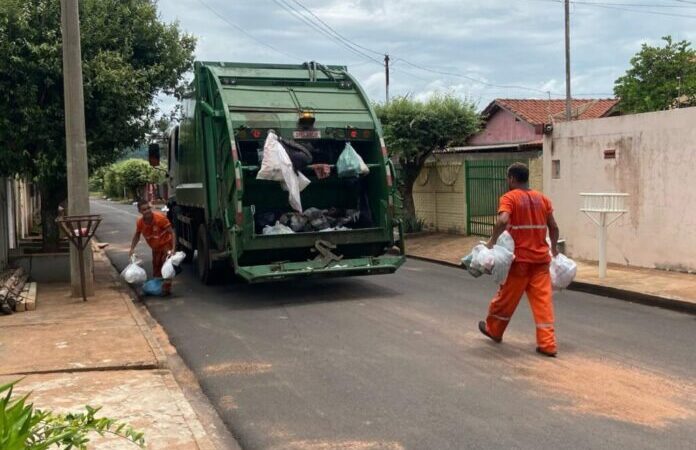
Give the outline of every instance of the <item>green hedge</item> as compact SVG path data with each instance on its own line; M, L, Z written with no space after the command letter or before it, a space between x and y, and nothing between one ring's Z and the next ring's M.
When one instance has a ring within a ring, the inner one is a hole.
M144 188L148 183L161 184L165 179L165 171L151 167L147 161L139 159L128 159L97 170L90 179L90 190L95 191L100 191L108 197L115 198L122 198L125 196L132 199L142 196Z

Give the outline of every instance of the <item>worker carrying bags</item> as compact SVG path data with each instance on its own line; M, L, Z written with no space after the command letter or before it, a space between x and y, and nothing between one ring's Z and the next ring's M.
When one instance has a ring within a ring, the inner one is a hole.
M500 236L492 249L488 249L485 245L481 244L475 246L471 253L460 260L462 265L473 277L478 277L485 273L492 274L494 281L498 284L503 284L507 278L512 263L514 259L514 241L511 235L506 231Z
M506 230L498 239L492 250L481 244L475 246L470 254L461 259L461 266L476 278L484 274L491 274L497 284L505 284L511 265L514 260L514 251L515 245L512 237ZM553 257L549 269L553 290L561 290L567 288L575 278L577 270L577 265L573 260L560 253Z

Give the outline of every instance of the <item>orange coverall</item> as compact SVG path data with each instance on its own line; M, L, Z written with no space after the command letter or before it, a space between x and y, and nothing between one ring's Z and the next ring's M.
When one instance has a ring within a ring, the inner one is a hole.
M500 198L499 213L506 212L510 215L509 231L515 242L515 259L512 265L507 279L490 303L486 324L487 332L496 339L501 339L508 324L522 296L526 292L536 325L537 346L543 351L553 353L557 351L554 329L554 317L551 280L549 270L551 258L546 238L548 217L553 211L551 201L541 193L531 190L514 189Z
M159 212L153 212L153 219L150 224L146 223L142 217L137 220L136 225L137 231L141 233L152 250L153 276L157 278L162 277L161 270L167 258L167 253L171 250L172 246L173 234L171 230L171 224L165 215Z

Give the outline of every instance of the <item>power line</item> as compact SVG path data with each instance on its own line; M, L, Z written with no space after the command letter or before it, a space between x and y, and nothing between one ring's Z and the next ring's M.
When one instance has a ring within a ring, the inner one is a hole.
M303 59L296 56L278 49L271 45L259 40L252 35L240 26L229 20L214 9L203 0L197 0L205 7L220 19L226 23L239 31L247 37L255 42L276 52L292 59Z
M272 0L278 5L287 11L296 18L298 19L323 35L328 37L357 55L358 55L371 60L382 67L382 62L378 60L345 42L331 33L322 28L309 18L304 15L289 4L284 0Z
M315 18L322 24L331 32L342 40L350 44L351 45L380 56L383 56L383 53L360 45L355 42L350 40L339 33L332 27L313 12L298 0L291 0L297 4Z
M581 6L586 6L606 9L630 12L642 14L684 18L696 18L696 15L690 15L684 14L650 10L632 9L638 6L663 7L680 6L683 8L692 8L688 6L674 5L654 5L640 4L642 5L634 4L630 7L619 6L627 4L613 3L599 3L575 0L570 2L571 4ZM536 1L550 2L562 4L564 0L531 0Z
M676 13L663 12L659 11L653 11L639 10L621 7L609 5L605 5L597 3L582 3L574 2L574 4L578 4L586 6L592 6L605 9L615 10L651 15L656 15L672 17L685 18L696 18L696 15L688 15Z
M360 45L341 35L337 36L333 34L338 32L327 31L312 21L312 19L302 14L294 8L287 4L287 0L272 0L277 4L287 11L297 19L310 26L317 31L331 39L354 53L367 59L367 62L372 62L378 64L383 67L383 63L357 49L363 48L376 54L382 55L382 53ZM431 81L428 79L424 78L402 69L395 70L391 69L392 72L404 74L410 77L424 81ZM308 12L309 9L303 6ZM318 16L312 13L314 17ZM332 31L334 29L329 26Z
M683 9L696 8L696 2L687 2L684 0L673 0L676 1L683 1L683 2L692 4L695 6L682 5L666 4L662 3L658 4L635 3L615 2L593 2L582 0L574 0L569 3L574 4L592 6L605 6L628 7L636 7L659 8L674 8ZM534 1L542 1L547 2L562 3L562 0L531 0Z
M592 5L615 6L638 7L665 8L693 8L694 6L681 5L663 4L664 3L657 4L635 3L613 2L592 2L581 0L571 1L571 3L579 4L584 5ZM693 4L696 5L696 3Z
M445 71L433 69L411 62L403 58L398 58L394 61L401 61L408 65L420 70L443 75L466 79L473 82L487 86L506 89L513 89L526 90L541 93L545 93L549 92L546 90L516 85L500 85L464 75L463 74Z
M383 55L376 50L365 47L347 38L339 33L304 5L297 0L292 0L310 14L314 18L320 21L327 28L322 28L311 19L302 14L294 8L287 4L287 0L272 0L277 4L283 7L290 12L297 18L301 20L323 34L330 37L335 41L339 40L343 46L355 52L356 48L361 48L376 54ZM483 85L507 89L518 89L542 93L547 93L545 90L521 86L507 85L500 85L488 82L458 73L448 72L434 69L417 64L403 58L396 58L393 62L401 61L417 69L428 72L465 79ZM369 58L377 63L382 64L363 52L359 53L364 57ZM408 72L401 70L401 72L413 77L418 78L418 77Z
M376 54L382 55L382 53L356 43L342 35L303 4L297 0L292 0L318 21L322 23L323 27L293 7L285 0L272 0L288 12L294 17L355 54L366 59L362 62L350 65L355 66L373 63L383 67L383 63L360 50L361 49ZM416 69L431 73L468 80L474 83L489 87L503 89L522 90L544 94L552 93L555 97L561 95L547 90L518 85L504 85L493 83L458 73L440 70L415 63L404 58L394 58L393 63L400 61ZM278 53L294 59L301 59L296 56L281 50L256 38L240 26L229 20L213 8L203 0L198 0L201 4L223 21L238 30L253 41ZM391 71L424 81L432 81L400 68L395 70L392 65ZM562 0L541 0L559 3Z

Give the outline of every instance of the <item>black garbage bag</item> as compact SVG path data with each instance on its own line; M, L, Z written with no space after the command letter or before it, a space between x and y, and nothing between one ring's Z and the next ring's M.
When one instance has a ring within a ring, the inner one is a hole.
M260 214L255 217L256 232L259 233L262 231L265 226L271 226L275 224L277 217L275 213L271 212L266 212Z
M313 207L306 209L303 213L303 214L307 219L311 221L320 218L325 215L325 211L314 207Z
M299 172L313 162L313 155L308 146L299 143L295 141L279 137L278 139L290 158L295 172Z

